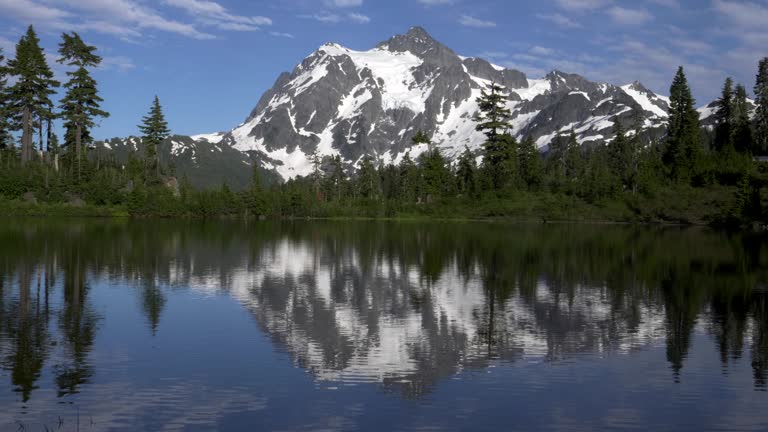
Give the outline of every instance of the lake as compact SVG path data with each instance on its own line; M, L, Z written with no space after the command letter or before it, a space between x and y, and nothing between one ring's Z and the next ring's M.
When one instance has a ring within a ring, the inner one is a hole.
M728 234L700 228L419 222L218 222L163 220L0 219L0 431L175 430L476 430L669 430L768 431L768 235Z

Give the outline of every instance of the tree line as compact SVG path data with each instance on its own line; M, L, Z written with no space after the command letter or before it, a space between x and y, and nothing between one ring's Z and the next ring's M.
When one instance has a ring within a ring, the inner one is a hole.
M135 215L201 215L240 214L282 216L394 216L406 214L463 214L469 216L505 215L519 205L537 209L526 214L554 218L591 209L610 219L617 217L603 209L622 206L622 218L655 218L647 209L668 207L663 200L675 200L667 191L692 197L687 210L695 212L707 194L718 204L719 219L757 220L766 218L762 196L766 174L752 157L768 150L768 57L760 61L754 90L756 107L752 118L746 88L727 78L715 108L716 127L703 130L683 68L679 67L671 85L668 131L663 139L651 139L644 133L641 116L628 125L614 118L615 137L605 145L580 144L575 131L559 131L542 154L532 136L515 139L505 89L493 83L478 97L477 129L487 137L480 151L465 150L453 163L419 130L413 137L413 144L428 149L415 157L408 153L389 164L365 155L354 168L347 167L338 156L312 155L313 173L279 184L264 184L258 162L254 162L254 178L248 190L233 192L226 184L217 190L193 190L187 178L175 179L172 163L160 163L159 148L171 135L157 96L140 126L142 144L123 164L92 150L91 131L97 119L108 117L91 71L102 62L94 47L85 43L77 33L62 34L58 62L75 69L67 72L66 91L56 110L51 98L61 84L55 80L32 26L16 46L16 54L0 71L0 197L53 203L83 200L92 205L124 208ZM65 132L61 145L51 126L54 120L62 119ZM557 206L562 209L566 202L571 210L548 211ZM18 146L11 132L20 132ZM661 214L656 217L662 219L678 216Z

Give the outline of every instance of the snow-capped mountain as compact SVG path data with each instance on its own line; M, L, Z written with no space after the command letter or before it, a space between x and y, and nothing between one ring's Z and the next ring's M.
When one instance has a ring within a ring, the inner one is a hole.
M646 127L662 127L666 116L667 101L637 83L623 87L591 82L579 76L556 71L539 80L529 79L521 72L493 65L482 59L462 57L434 39L421 28L415 27L406 34L396 36L368 51L355 51L336 44L326 44L306 58L292 72L281 75L272 89L265 93L246 121L221 138L226 145L247 153L266 168L274 170L284 179L310 174L312 154L316 152L322 156L340 156L348 164L354 166L366 153L385 163L397 162L408 152L415 156L426 150L426 146L414 147L410 140L418 130L424 131L447 158L454 158L467 147L478 150L485 137L475 127L474 117L478 110L476 99L484 88L494 82L504 87L508 97L508 107L513 113L514 134L519 137L532 135L543 148L560 132L575 130L580 142L601 141L612 136L613 118L617 116L629 125L640 115Z
M426 145L413 146L411 139L420 129L445 156L453 160L467 147L478 152L485 137L475 129L474 118L478 111L476 99L492 82L502 86L508 98L507 106L512 112L513 134L519 138L531 135L543 149L559 134L573 130L581 144L603 143L613 138L614 118L619 118L627 127L651 138L662 136L666 124L669 99L651 91L638 82L623 86L592 82L578 75L554 71L540 79L530 79L522 72L494 65L480 58L462 57L433 38L422 28L414 27L405 34L396 36L367 51L355 51L336 44L325 44L303 60L292 72L281 74L272 88L265 93L245 121L228 132L175 138L176 144L167 146L168 157L185 156L186 163L176 164L182 172L201 168L213 151L226 152L236 161L226 174L251 171L254 165L284 180L311 173L313 156L340 156L347 166L354 167L367 154L383 163L398 162L409 151L412 158L428 149Z

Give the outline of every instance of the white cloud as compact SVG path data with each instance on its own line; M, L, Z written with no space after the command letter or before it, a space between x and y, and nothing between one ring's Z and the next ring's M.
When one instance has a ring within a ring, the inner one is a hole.
M363 4L363 0L327 0L326 3L331 6L342 8L351 7L358 7Z
M205 25L215 26L224 30L247 31L257 30L262 26L267 26L272 24L272 19L261 16L243 16L230 13L228 10L218 3L206 0L163 0L164 4L185 10L188 13L197 18Z
M362 24L366 24L370 22L371 21L370 17L367 16L362 14L356 13L349 13L347 16L349 20L355 23Z
M768 22L768 5L748 2L738 2L719 0L714 0L713 4L715 11L721 14L729 19L740 27L747 27L765 30Z
M537 55L548 56L554 53L553 49L540 46L533 46L530 50L530 52Z
M556 12L555 14L537 14L536 17L543 20L551 22L555 24L560 27L572 29L577 28L582 28L581 24L580 24L565 16Z
M480 54L481 59L482 58L497 59L505 58L509 55L508 54L504 52L494 51L487 51Z
M130 58L123 56L106 56L102 58L102 62L99 67L99 69L104 70L110 70L127 71L135 68L136 66Z
M459 20L460 24L470 27L483 28L489 28L496 27L496 23L492 21L488 21L479 19L468 15L462 15Z
M296 37L293 34L289 33L272 31L271 30L270 35L277 37L289 38L292 39Z
M313 14L305 15L299 15L300 18L311 19L324 23L338 23L343 19L339 15L325 12Z
M615 6L609 9L607 13L613 18L613 20L621 24L630 25L638 25L643 24L653 19L653 16L648 11L637 9L631 9Z
M557 4L564 9L572 11L583 11L594 10L605 6L611 3L611 0L556 0Z
M366 24L370 22L371 18L365 15L358 13L348 13L344 15L328 12L318 12L320 13L299 15L299 18L310 19L327 24L336 24L344 21L359 24Z
M680 5L679 0L647 0L651 3L652 3L663 6L673 8L680 8Z
M57 7L30 0L0 0L0 13L25 24L30 23L57 31L80 30L90 30L125 37L134 37L139 34L139 29L152 29L177 34L196 39L213 39L213 35L200 31L192 25L164 18L156 11L131 0L56 0ZM61 7L68 7L73 10L65 10Z

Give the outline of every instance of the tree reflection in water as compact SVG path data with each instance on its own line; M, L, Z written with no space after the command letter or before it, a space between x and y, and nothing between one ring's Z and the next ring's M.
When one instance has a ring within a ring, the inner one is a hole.
M671 378L679 383L698 331L709 336L717 347L723 373L746 354L751 357L755 389L765 391L768 368L768 258L764 235L719 233L702 229L601 226L557 226L433 223L283 222L73 221L7 223L0 228L0 358L14 388L25 402L32 398L45 367L53 372L59 398L85 391L99 365L90 359L101 324L111 317L97 314L89 294L98 281L135 290L135 299L145 314L151 336L163 331L163 314L168 302L168 289L227 294L242 304L279 349L288 352L295 364L310 371L318 381L373 382L411 399L426 394L441 380L469 368L484 368L495 362L512 363L526 358L555 363L584 356L629 355L652 346L665 347Z

